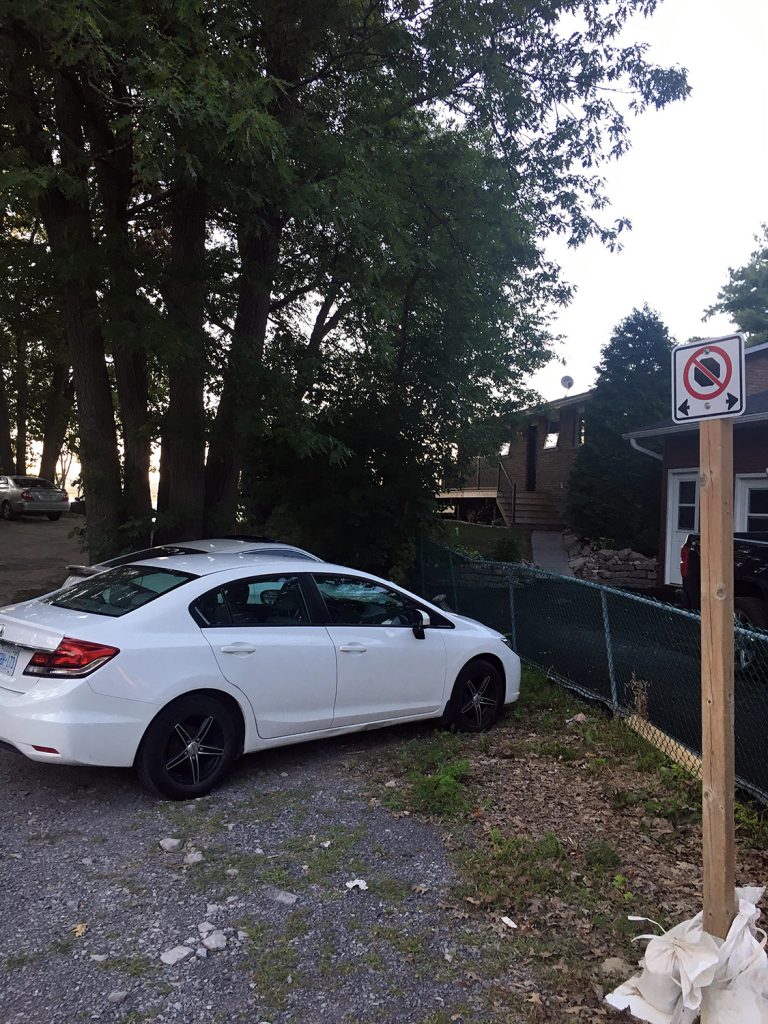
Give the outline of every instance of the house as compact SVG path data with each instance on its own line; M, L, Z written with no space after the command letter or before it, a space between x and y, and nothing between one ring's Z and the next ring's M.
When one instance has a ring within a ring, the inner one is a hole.
M452 508L457 518L491 521L500 514L506 524L539 529L562 529L570 475L577 454L584 441L585 408L592 392L585 392L548 403L524 413L520 424L509 444L507 453L494 460L476 457L464 477L445 481L437 499L441 504Z
M670 418L623 435L638 452L638 457L652 457L661 461L663 470L661 523L659 561L659 585L681 585L679 551L688 533L699 530L699 424L675 424ZM745 369L746 405L744 415L734 419L734 528L736 532L768 530L768 343L746 349ZM652 442L657 450L647 449Z

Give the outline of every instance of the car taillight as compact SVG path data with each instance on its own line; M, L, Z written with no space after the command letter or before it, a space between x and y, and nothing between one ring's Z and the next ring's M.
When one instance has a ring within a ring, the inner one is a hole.
M22 501L33 501L33 497L32 493L28 490L22 491L20 496Z
M24 675L56 677L83 677L94 671L119 653L119 649L110 646L64 637L54 651L36 651L24 670Z
M680 568L681 576L684 580L687 576L689 557L689 549L684 545L681 549L680 558Z

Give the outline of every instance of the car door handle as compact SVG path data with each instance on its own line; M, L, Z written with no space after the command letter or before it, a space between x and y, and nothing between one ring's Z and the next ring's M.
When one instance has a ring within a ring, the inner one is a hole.
M256 651L256 647L247 643L239 642L228 645L223 645L220 649L222 653L235 654L240 654L242 655L254 653Z
M339 650L345 653L353 653L360 654L364 653L368 650L364 645L357 643L341 644Z

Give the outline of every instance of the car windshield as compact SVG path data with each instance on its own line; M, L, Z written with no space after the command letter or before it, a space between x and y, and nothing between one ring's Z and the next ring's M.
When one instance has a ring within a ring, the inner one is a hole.
M44 603L62 608L114 617L119 617L144 605L197 577L192 574L156 567L145 567L132 565L112 569L82 582L75 584L44 599Z
M51 489L56 486L46 479L37 477L17 476L11 478L14 484L22 488L31 489L42 488Z
M142 550L108 560L100 564L110 568L117 567L139 561L145 561L163 557L169 557L179 555L197 555L206 553L195 548L171 545L165 545Z

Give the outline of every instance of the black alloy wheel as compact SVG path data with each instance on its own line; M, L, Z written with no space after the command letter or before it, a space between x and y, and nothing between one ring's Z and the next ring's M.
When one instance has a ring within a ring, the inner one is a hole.
M50 512L46 513L47 517L50 521L57 521L61 518L62 512Z
M482 659L476 659L465 666L459 674L443 719L450 726L463 732L481 732L491 727L500 715L503 705L504 688L502 678L495 665Z
M194 694L175 701L158 714L147 730L136 757L136 767L141 781L150 790L172 799L187 799L207 794L225 774L236 755L237 733L231 714L224 704L212 697Z
M2 514L2 518L7 521L11 521L17 519L17 513L14 512L9 502L5 500L0 507L0 513Z

